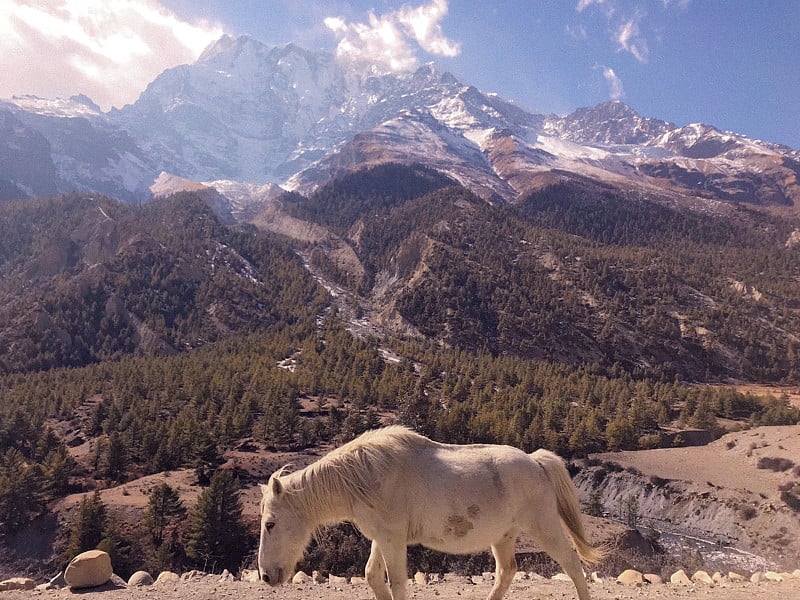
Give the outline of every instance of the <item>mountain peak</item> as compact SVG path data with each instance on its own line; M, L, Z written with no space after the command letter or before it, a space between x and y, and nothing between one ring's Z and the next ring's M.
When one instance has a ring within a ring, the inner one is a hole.
M661 120L644 118L629 106L620 100L611 100L592 107L579 108L571 114L559 119L550 119L545 124L545 131L550 134L558 135L573 142L585 144L614 145L623 145L647 143L669 131L675 129L675 125Z

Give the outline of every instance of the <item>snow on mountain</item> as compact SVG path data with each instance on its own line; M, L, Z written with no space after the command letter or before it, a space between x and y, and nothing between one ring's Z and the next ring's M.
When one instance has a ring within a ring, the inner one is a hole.
M0 141L0 156L14 157L17 145L26 148L27 156L55 172L45 187L56 192L74 189L101 191L129 201L145 200L158 173L167 172L188 180L208 182L228 198L235 215L248 215L247 202L260 204L280 188L261 188L268 183L306 192L342 173L386 161L421 162L443 171L490 200L515 201L530 191L567 175L599 179L612 184L762 204L800 203L800 152L700 125L681 126L641 116L619 100L579 109L567 116L544 116L465 84L427 63L412 73L378 74L338 62L330 52L306 50L294 44L270 47L246 36L224 36L205 51L195 63L166 70L150 83L135 103L103 114L86 96L50 101L24 95L0 106L15 133ZM19 162L0 182L2 194L37 194L34 179Z

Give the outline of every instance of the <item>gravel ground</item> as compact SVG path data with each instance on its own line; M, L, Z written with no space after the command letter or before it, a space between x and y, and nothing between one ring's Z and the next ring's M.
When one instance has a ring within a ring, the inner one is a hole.
M374 597L367 584L289 584L276 588L254 583L235 581L219 582L216 577L209 576L202 579L185 582L165 583L147 587L86 590L73 592L67 589L44 591L14 591L0 592L0 600L58 599L85 596L106 600L129 599L172 600L185 599L208 600L232 597L239 600L370 600ZM638 587L620 585L609 579L589 585L592 599L603 600L701 598L705 600L790 600L800 598L800 577L779 582L733 583L710 587L705 585L683 586L666 584ZM483 600L488 594L492 583L475 578L476 583L468 583L463 577L451 576L442 582L425 585L409 584L409 598L419 600ZM564 599L577 598L574 586L569 582L536 578L514 582L505 597L509 599Z

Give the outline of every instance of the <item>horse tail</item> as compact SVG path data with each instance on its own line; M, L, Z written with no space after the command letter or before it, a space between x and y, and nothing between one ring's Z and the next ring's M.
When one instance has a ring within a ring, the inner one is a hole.
M533 452L530 456L545 472L553 487L556 496L558 513L561 519L568 529L580 559L585 563L592 564L599 562L606 554L604 550L594 547L588 542L581 516L580 507L575 488L563 460L555 454L547 450L541 449Z

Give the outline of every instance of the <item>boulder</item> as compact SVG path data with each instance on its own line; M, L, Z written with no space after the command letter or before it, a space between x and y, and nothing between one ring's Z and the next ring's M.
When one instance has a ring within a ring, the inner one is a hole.
M649 573L642 576L647 583L655 585L660 585L664 583L662 577L656 574Z
M297 584L303 584L311 582L312 578L303 571L299 571L292 577L292 583Z
M155 581L155 585L158 585L168 583L178 583L181 579L179 575L173 572L169 571L162 571L158 576Z
M644 582L644 578L642 573L636 570L632 569L626 569L616 578L616 582L623 585L632 585L641 586Z
M426 574L422 572L418 571L417 571L414 576L414 580L415 584L423 586L427 584L428 583L428 579Z
M64 575L66 584L71 588L78 589L97 587L105 584L111 580L113 573L110 556L106 552L99 550L89 550L78 555L68 564Z
M728 579L732 582L737 582L737 583L746 581L746 578L742 575L738 573L730 571L728 574Z
M353 585L362 585L367 584L367 581L365 577L359 577L355 576L350 578L350 583Z
M333 575L329 575L328 581L329 585L343 585L347 584L347 579L344 577Z
M25 590L33 590L36 586L35 582L33 579L21 577L15 577L0 582L0 591Z
M759 571L753 573L750 578L750 582L753 583L757 584L761 582L763 578L763 574Z
M590 578L591 582L596 583L601 583L603 582L603 578L601 577L597 571L594 571L590 574Z
M219 577L218 581L222 583L222 582L226 582L235 581L235 576L232 574L226 569L225 568Z
M318 584L325 583L327 582L327 578L318 571L314 570L312 573L312 578L314 582Z
M556 574L551 577L551 580L560 581L570 581L571 583L571 578L565 573L561 572Z
M196 579L205 577L207 573L197 570L191 570L181 575L180 578L183 581L188 581Z
M772 571L768 571L764 573L764 579L770 581L784 581L784 575L780 573Z
M258 583L260 580L260 578L258 570L250 569L243 569L240 577L241 581L252 583Z
M128 587L148 586L152 585L154 581L151 575L145 571L141 570L137 571L131 575L127 583Z
M800 578L800 569L797 569L792 572L792 577L795 578Z
M708 585L715 585L715 584L712 578L707 572L702 570L697 570L694 574L691 579L693 582Z
M690 585L693 583L682 568L671 575L670 580L670 584L683 585Z

